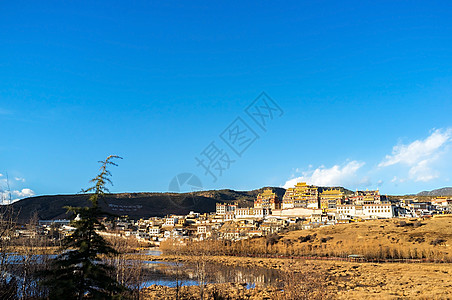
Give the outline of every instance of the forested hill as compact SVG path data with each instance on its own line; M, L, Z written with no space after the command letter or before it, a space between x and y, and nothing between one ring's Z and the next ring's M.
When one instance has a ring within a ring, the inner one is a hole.
M203 213L215 211L215 205L219 202L232 202L237 201L240 206L247 207L253 206L253 202L257 196L264 188L248 191L220 190L202 191L190 193L128 193L108 194L99 203L102 208L107 212L118 215L128 215L131 219L148 218L152 216L164 216L170 214L187 214L191 211ZM85 194L72 194L70 195L58 195L40 196L23 199L12 204L15 211L19 212L19 222L27 222L34 213L42 220L67 218L65 206L87 206L89 195ZM274 187L273 190L282 198L286 189Z
M417 194L419 196L452 196L452 187L446 187L442 188L436 189L429 191L423 191Z
M206 212L214 212L216 203L221 202L238 202L240 207L251 207L258 194L268 187L264 187L259 189L247 191L237 191L228 189L220 190L199 191L191 193L127 193L107 194L99 203L103 210L109 213L121 216L126 215L133 219L146 218L154 216L164 216L170 214L187 214L191 211L203 213ZM70 217L66 214L65 206L85 206L89 205L88 198L89 194L70 194L66 195L53 195L32 197L23 199L12 204L12 208L20 214L18 218L20 222L26 222L36 213L38 218L42 220L57 219L62 219ZM279 187L271 187L281 200L286 190ZM350 194L353 192L342 187L333 187L339 189L346 194ZM318 187L320 192L331 187Z

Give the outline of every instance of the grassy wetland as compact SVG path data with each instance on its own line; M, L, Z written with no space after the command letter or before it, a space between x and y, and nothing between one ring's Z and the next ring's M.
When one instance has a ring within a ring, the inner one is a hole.
M450 246L452 241L452 215L425 219L390 219L338 225L308 230L289 231L266 237L235 242L207 241L189 243L184 245L168 243L162 244L163 255L154 259L166 261L189 262L196 260L215 263L226 266L262 267L281 271L281 285L243 289L226 285L205 285L212 300L221 291L231 299L329 299L394 299L409 298L432 299L449 299L452 295L452 255ZM170 288L158 288L154 286L146 289L145 296L150 299L164 295L172 296L175 291ZM189 299L198 299L197 287L184 287L179 291ZM237 292L231 293L231 289Z

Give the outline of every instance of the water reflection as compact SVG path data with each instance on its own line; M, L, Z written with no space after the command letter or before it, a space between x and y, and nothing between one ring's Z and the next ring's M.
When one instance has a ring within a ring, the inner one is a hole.
M204 272L207 283L239 283L244 285L248 288L272 286L279 285L280 271L261 267L253 267L227 266L221 264L211 263L206 263L202 270L193 263L170 263L159 261L148 261L144 284L145 287L155 284L171 287L175 287L177 284L182 285L194 285L198 284L198 276L199 272Z
M251 267L229 266L213 263L206 263L202 269L207 283L238 283L242 284L248 288L272 286L279 286L280 271L261 267ZM200 269L196 264L187 262L169 262L149 260L145 261L141 287L147 287L153 285L159 285L171 287L181 286L198 285L198 276ZM25 256L14 253L10 254L7 259L12 266L21 266ZM49 259L53 259L57 255L35 255L34 258L35 263L46 263ZM150 250L145 253L146 255L161 256L161 251L157 250ZM19 269L15 268L11 270L11 274L18 274ZM134 267L132 259L129 266Z
M149 251L145 252L145 255L158 256L160 256L162 253L162 251L158 250L147 250Z

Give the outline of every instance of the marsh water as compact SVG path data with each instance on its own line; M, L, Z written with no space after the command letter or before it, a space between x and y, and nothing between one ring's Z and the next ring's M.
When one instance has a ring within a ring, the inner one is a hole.
M170 262L155 260L156 256L161 256L160 250L149 250L143 254L154 257L148 260L144 259L144 270L142 279L141 288L153 285L159 285L173 287L180 285L199 285L199 274L204 275L204 283L237 283L242 284L247 288L271 286L279 286L280 271L261 267L250 267L230 266L214 263L206 263L201 266L187 262ZM7 258L12 264L20 266L24 257L18 254L12 254ZM39 262L44 259L54 258L55 255L46 256L42 255L34 255L36 262L45 263L47 262ZM12 274L16 273L19 270L12 270Z
M250 267L226 266L222 264L210 263L206 263L201 267L191 263L179 263L150 260L146 262L146 274L143 286L149 286L154 284L159 285L174 287L178 284L181 285L197 285L200 272L205 275L205 282L210 283L227 283L229 282L242 284L248 288L259 286L279 285L280 272L277 270L259 267ZM155 250L146 254L160 256L160 252Z

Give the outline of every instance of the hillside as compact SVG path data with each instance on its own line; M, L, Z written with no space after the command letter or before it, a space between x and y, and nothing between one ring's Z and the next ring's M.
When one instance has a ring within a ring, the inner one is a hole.
M255 198L264 188L248 191L220 190L202 191L190 193L130 193L108 194L100 204L104 211L118 215L128 215L131 219L148 218L152 216L164 216L168 214L186 214L192 211L200 212L202 213L215 211L215 205L219 202L232 202L237 201L241 206L246 207L252 206ZM40 220L67 218L65 206L87 206L89 195L83 194L74 194L72 195L58 195L40 196L23 199L12 204L14 210L19 212L19 222L26 222L36 212ZM285 190L281 188L272 188L281 198L284 194Z
M429 191L423 191L417 194L419 196L452 196L452 187L446 187L442 188Z
M428 219L384 219L355 223L339 224L332 226L327 226L306 230L299 230L296 225L277 234L271 234L264 237L257 237L234 243L225 244L223 241L209 240L187 244L185 248L178 245L176 249L172 243L161 243L160 248L167 253L193 253L197 254L206 253L212 255L226 255L261 256L274 255L297 256L333 257L347 258L351 255L371 260L380 260L423 259L431 261L439 261L452 262L452 215L439 215Z
M307 254L340 256L353 254L357 254L372 258L392 258L396 257L413 258L431 258L452 260L452 254L450 246L452 242L452 215L445 215L428 219L394 220L377 220L351 224L342 224L314 229L288 232L282 235L282 239L278 243L281 247L290 241L293 248L301 250Z

